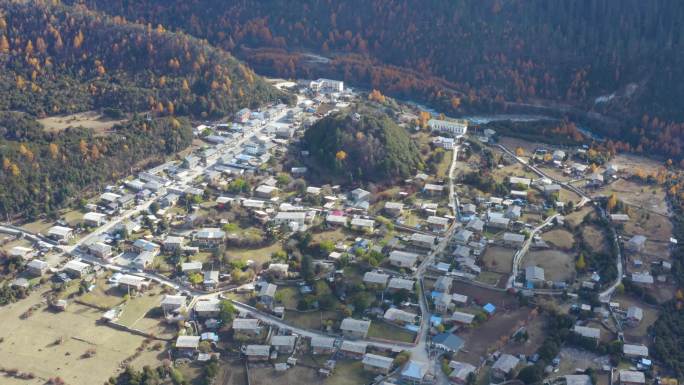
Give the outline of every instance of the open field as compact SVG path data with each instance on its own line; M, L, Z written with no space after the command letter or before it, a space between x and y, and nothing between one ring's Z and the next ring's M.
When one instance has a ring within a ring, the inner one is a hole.
M608 251L608 243L605 234L600 229L595 226L591 225L587 226L583 226L581 229L581 235L583 240L589 247L592 251L599 252L603 252Z
M250 364L249 377L250 375L250 384L255 385L288 384L312 384L319 383L321 379L315 370L302 366L295 366L284 372L277 372L271 364L263 363L256 363L254 364Z
M510 273L512 269L513 254L514 255L516 249L507 248L496 246L492 246L487 248L482 258L484 262L486 269L498 273Z
M149 310L159 305L161 298L158 290L153 290L131 298L126 304L117 322L128 327L135 327L138 320L142 319Z
M570 280L573 276L575 271L574 262L574 258L572 254L557 250L549 249L551 250L541 250L529 251L523 258L522 264L523 268L530 266L538 266L544 269L545 275L545 279L557 282Z
M319 243L323 241L331 241L335 243L347 239L347 234L345 234L345 230L342 228L336 228L335 230L322 232L318 233L312 234L312 239L315 243Z
M561 360L558 375L575 374L575 369L585 369L592 368L597 369L601 367L603 363L608 363L608 356L601 357L591 352L574 348L565 347L561 349L559 356Z
M36 311L29 318L22 320L18 317L34 304L42 302L41 293L35 292L26 299L14 304L4 307L0 314L0 322L3 326L0 335L4 340L0 345L0 361L4 367L32 373L37 377L32 380L22 381L23 384L43 384L51 377L59 376L71 385L87 385L103 383L116 372L121 362L135 353L136 349L143 343L144 338L95 323L101 317L101 312L72 302L65 312L54 313L43 308ZM90 359L83 356L89 349L94 349L95 353ZM142 354L156 356L158 352L146 352Z
M611 164L614 164L618 166L619 170L623 170L627 172L632 172L638 169L640 169L647 173L652 173L663 169L663 164L657 160L628 153L619 153L611 160Z
M529 171L521 164L516 162L501 168L494 168L492 171L492 175L496 181L500 183L504 182L506 178L512 176L516 177L535 178L536 176L535 174Z
M44 129L48 132L59 132L64 130L69 127L82 127L92 129L97 135L105 135L114 125L122 123L126 121L125 119L119 120L114 120L104 117L96 111L89 111L87 112L77 113L69 115L57 116L49 117L37 120L44 126Z
M470 363L474 365L479 365L483 357L490 353L503 347L509 336L527 320L530 312L530 308L521 308L507 312L499 311L490 319L477 328L467 329L459 336L465 340L465 346L456 356L458 360Z
M668 217L641 209L630 209L630 221L624 224L622 233L627 239L634 235L643 235L647 237L647 240L643 254L651 257L653 261L662 259L669 260L670 253L669 240L672 235L673 225Z
M456 293L466 295L477 304L483 305L487 303L492 303L499 309L513 308L517 307L518 301L516 297L508 294L504 291L501 291L474 286L468 283L457 281L453 281L453 292Z
M225 361L221 360L219 365L220 369L215 382L216 384L231 385L247 385L246 370L244 365L241 361L237 360Z
M79 300L83 302L102 309L108 309L118 305L124 301L123 297L124 293L120 292L118 288L108 286L104 279L98 279L96 286L93 290L81 296Z
M375 374L368 372L364 370L361 361L351 360L340 360L342 361L337 361L334 373L331 377L325 379L323 383L329 385L353 385L370 383L375 376Z
M593 212L592 208L590 206L586 206L581 209L573 212L565 217L566 223L573 228L579 226L587 215Z
M415 340L416 334L406 329L381 321L372 321L368 334L368 338L375 338L385 340L390 340L402 342L411 343Z
M542 316L535 316L537 317L530 316L531 319L524 326L529 336L527 340L523 342L518 342L510 341L503 350L507 353L515 355L523 354L526 355L533 355L543 343L546 337L545 331L546 319Z
M282 246L278 241L272 245L262 248L250 249L228 248L227 251L230 256L234 258L244 260L244 261L251 260L258 264L261 264L270 260L271 256L274 252L282 250Z
M652 212L664 215L669 215L669 210L665 194L665 190L659 186L648 186L622 179L618 179L612 183L607 185L596 191L595 195L601 195L608 196L614 193L617 195L618 199L625 203L635 207L645 209Z
M335 311L312 311L302 312L286 310L284 318L285 322L292 325L296 325L299 327L314 330L321 330L323 326L323 322L327 320L332 320L336 322L341 320L341 315Z
M574 239L573 234L563 229L555 229L542 234L542 239L547 242L558 248L566 250L572 249L574 245Z
M623 294L615 297L614 301L619 302L621 309L626 311L630 306L637 306L643 309L643 318L641 323L636 327L625 327L624 332L627 343L639 343L648 344L652 340L648 336L648 328L657 321L658 313L658 309L642 302L628 295Z

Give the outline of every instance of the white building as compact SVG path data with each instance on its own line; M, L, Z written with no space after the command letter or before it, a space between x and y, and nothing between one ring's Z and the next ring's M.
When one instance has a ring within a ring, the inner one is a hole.
M428 121L428 125L432 131L442 132L451 134L457 138L463 137L467 133L468 125L468 120L447 120L431 119Z

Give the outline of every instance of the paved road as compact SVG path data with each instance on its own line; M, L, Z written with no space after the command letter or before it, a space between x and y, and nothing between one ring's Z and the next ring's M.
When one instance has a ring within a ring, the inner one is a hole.
M512 272L507 283L507 288L513 288L515 280L519 273L519 268L521 263L524 256L527 252L533 240L535 235L540 231L551 224L561 214L556 214L549 217L541 224L532 230L529 237L525 241L522 247L518 249L514 256L513 263Z

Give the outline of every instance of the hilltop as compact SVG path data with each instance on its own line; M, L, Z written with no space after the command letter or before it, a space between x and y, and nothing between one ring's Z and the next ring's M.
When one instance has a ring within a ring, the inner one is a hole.
M364 106L355 111L334 113L318 121L305 132L304 141L311 155L314 168L322 179L345 179L349 182L367 181L376 182L408 177L423 167L418 148L405 129L399 126L384 112L376 108Z

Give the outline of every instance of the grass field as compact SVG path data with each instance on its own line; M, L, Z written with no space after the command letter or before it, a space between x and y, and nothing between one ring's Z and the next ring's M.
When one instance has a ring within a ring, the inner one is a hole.
M117 322L128 327L134 327L137 321L144 317L147 312L160 304L161 298L158 291L152 290L141 295L130 299L125 305L121 314Z
M286 309L296 309L300 297L300 293L296 287L289 286L285 287L281 285L278 289L276 294L282 296L281 301L283 305Z
M272 245L262 248L250 249L228 248L227 251L230 256L234 258L240 259L246 261L251 260L258 264L261 264L270 260L271 256L274 252L282 250L282 247L280 243L277 242Z
M449 170L450 165L452 161L453 155L453 151L446 151L442 160L437 166L436 173L436 177L442 179L447 178Z
M327 320L331 320L335 323L341 321L341 314L336 311L319 311L301 312L286 310L284 320L286 323L303 328L315 330L321 330L323 327L323 323Z
M416 334L406 329L381 321L373 321L369 329L368 336L369 338L373 338L410 343L414 342Z
M54 313L43 308L37 311L29 318L22 320L18 317L34 304L42 302L41 292L34 292L28 298L3 308L0 312L0 324L4 326L0 332L0 338L4 339L0 346L0 361L5 368L15 368L23 372L33 373L37 378L30 380L22 380L21 384L42 385L51 377L60 376L68 385L83 385L102 384L119 369L119 364L125 359L132 356L145 338L124 332L96 323L102 312L82 305L71 303L65 312ZM95 353L90 359L83 356L89 349L94 349ZM146 352L142 354L156 356L158 352ZM6 383L4 378L1 383Z
M104 279L98 279L96 286L93 290L81 296L79 300L85 303L101 308L106 309L111 308L120 304L123 302L123 294L119 292L117 288L110 288Z

